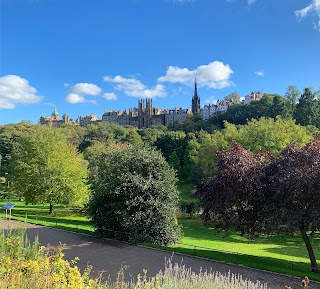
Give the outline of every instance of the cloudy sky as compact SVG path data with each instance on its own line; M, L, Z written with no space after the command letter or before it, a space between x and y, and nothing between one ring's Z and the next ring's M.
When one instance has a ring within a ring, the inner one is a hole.
M154 98L153 105L161 108L190 107L195 77L197 79L202 105L220 99L234 91L243 96L254 91L284 94L288 85L295 85L301 90L305 87L320 88L320 0L131 0L1 0L0 116L0 124L30 120L36 123L41 115L50 115L55 105L60 114L68 113L71 118L96 113L100 118L105 110L130 108L137 106L138 98Z

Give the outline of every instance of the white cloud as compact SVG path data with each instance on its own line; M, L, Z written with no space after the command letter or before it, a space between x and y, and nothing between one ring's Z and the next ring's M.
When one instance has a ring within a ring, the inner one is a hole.
M222 63L224 62L215 61L206 65L202 65L193 70L189 70L188 68L180 68L176 66L169 66L167 70L166 75L158 78L158 82L166 82L188 84L194 83L195 78L197 79L197 83L201 86L206 86L210 88L221 89L232 85L233 83L229 80L233 72L229 65Z
M14 75L8 75L0 77L0 109L14 109L17 104L28 104L28 103L32 104L37 103L41 101L42 97L37 95L37 91L34 87L30 86L28 81L20 76Z
M104 93L102 97L106 99L106 100L110 100L115 101L117 100L117 95L113 92L109 93Z
M320 18L320 0L312 0L312 2L307 6L299 10L294 11L295 15L297 16L298 20L300 20L305 17L309 14L313 12L316 13L319 18ZM320 19L318 23L319 24L314 24L314 28L319 31L320 31Z
M81 95L88 95L95 96L101 93L102 92L101 88L93 84L87 83L77 83L77 84L69 88L70 93L75 93Z
M257 0L247 0L247 4L250 5L254 4L256 1Z
M93 84L89 83L78 83L74 85L69 87L67 97L66 95L65 101L72 104L87 102L96 103L96 101L92 99L88 99L84 97L87 96L96 96L102 93L102 92L101 88Z
M262 71L258 71L254 73L258 76L262 76L260 77L264 76L264 72Z
M140 80L133 78L125 78L119 75L115 76L116 77L105 76L104 79L105 82L114 83L117 90L122 91L128 96L143 98L165 97L167 95L164 89L164 85L158 84L151 88L147 88Z

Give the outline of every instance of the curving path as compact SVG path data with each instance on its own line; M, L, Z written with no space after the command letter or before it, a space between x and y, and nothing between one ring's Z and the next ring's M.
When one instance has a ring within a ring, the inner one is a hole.
M33 225L15 221L1 220L2 229L25 227L27 234L32 241L37 234L41 244L46 246L49 242L51 246L57 246L60 242L66 245L64 251L66 259L72 259L77 256L81 259L76 265L83 270L89 264L93 266L93 273L97 274L103 270L105 277L110 276L114 280L120 268L127 265L126 274L126 278L135 277L139 274L143 274L143 269L148 269L148 276L153 276L164 268L165 259L172 258L174 263L182 263L187 267L191 267L194 272L199 272L200 268L207 270L219 271L223 273L231 272L236 274L240 273L244 279L249 279L254 282L259 281L262 283L267 283L269 288L276 289L284 288L285 285L290 285L293 289L301 287L300 279L268 272L253 269L242 266L232 265L178 254L174 254L164 251L129 244L117 241L96 238L91 236L74 233L56 229ZM309 284L309 289L320 289L320 283L313 283Z

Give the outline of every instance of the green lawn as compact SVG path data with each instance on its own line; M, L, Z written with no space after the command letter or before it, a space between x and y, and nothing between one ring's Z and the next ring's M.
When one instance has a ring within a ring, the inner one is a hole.
M191 195L195 190L196 189L194 185L193 185L189 182L183 180L179 180L177 185L178 187L180 202L185 201L183 202L188 202L192 201L199 202L199 200L198 199L191 196Z
M180 243L169 247L161 247L170 250L200 256L237 264L241 264L256 268L290 274L303 277L307 274L310 279L320 280L320 275L311 273L309 267L309 261L307 252L302 239L299 235L291 237L285 236L262 236L250 241L245 237L241 237L237 232L218 232L212 228L203 226L200 219L197 217L190 218L180 217L179 222L183 228L184 236ZM14 202L16 205L13 210L13 218L37 224L90 234L93 234L93 227L83 213L75 210L69 209L63 206L54 206L55 215L48 215L49 205L26 205L21 202ZM316 256L320 257L320 233L312 238L313 247L315 251ZM0 207L7 202L5 201L0 201ZM4 213L0 213L0 217L4 217Z
M262 236L250 241L245 237L240 236L240 234L235 232L218 232L212 228L203 226L201 221L197 218L189 219L180 217L179 222L183 227L184 236L180 243L169 247L168 249L192 255L200 256L237 264L247 265L251 267L284 273L291 274L302 277L306 275L313 279L320 280L320 275L311 273L309 267L310 265L307 251L304 243L300 235L292 236L277 235L269 236ZM311 239L315 251L316 257L320 257L320 232Z
M49 214L49 204L33 205L25 205L24 202L16 201L10 201L16 205L12 210L12 218L18 220L45 226L52 227L90 234L94 234L94 230L91 224L85 214L76 210L65 207L66 206L56 205L54 207L54 214L52 215ZM0 201L0 207L2 207L8 201ZM0 217L5 217L5 213L1 212Z

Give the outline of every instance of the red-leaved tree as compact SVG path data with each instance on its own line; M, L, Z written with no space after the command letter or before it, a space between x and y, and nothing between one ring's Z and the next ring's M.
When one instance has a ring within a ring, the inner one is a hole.
M264 201L264 196L256 190L257 185L256 181L256 173L260 171L265 160L265 156L261 154L255 155L249 151L244 149L240 144L234 143L232 148L219 154L220 157L217 168L217 173L215 177L205 182L202 182L198 188L197 194L201 199L204 206L204 211L202 216L205 221L216 221L217 226L226 227L233 227L240 230L243 233L248 232L250 236L258 227L261 222L262 213L260 209Z
M308 143L305 147L291 146L287 147L278 157L265 166L261 172L260 177L261 190L264 193L266 201L268 225L270 229L277 229L279 225L286 225L289 229L294 230L299 229L307 248L310 260L312 271L320 273L309 237L306 230L320 228L320 141L316 140Z

